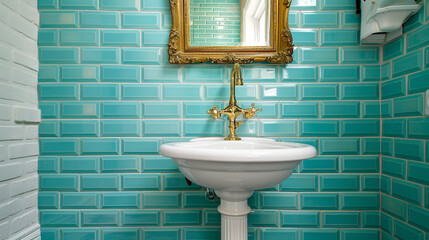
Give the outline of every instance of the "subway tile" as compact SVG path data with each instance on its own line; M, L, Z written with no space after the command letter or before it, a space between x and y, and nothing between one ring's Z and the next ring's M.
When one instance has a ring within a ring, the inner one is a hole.
M60 238L59 233L59 229L42 228L40 231L41 233L41 237L45 239L56 240L58 240Z
M317 46L319 43L319 30L315 29L292 29L291 31L293 38L295 47L296 46Z
M164 209L169 208L180 208L181 206L181 193L179 192L143 192L142 195L142 208L154 208L158 209L160 208Z
M92 119L99 118L99 103L97 102L84 102L80 101L82 102L61 102L60 109L60 118L65 119Z
M166 100L202 100L203 98L203 86L199 84L169 84L163 86L163 99ZM209 100L213 100L211 99L206 99ZM209 92L209 90L206 91Z
M280 103L280 117L283 118L318 118L319 116L319 103L317 102L284 102ZM267 109L263 108L263 112ZM260 107L259 103L257 107ZM257 115L260 116L260 114Z
M197 82L201 83L206 82L225 82L225 68L222 66L215 67L217 66L210 67L200 66L187 66L183 67L183 81L186 82Z
M283 239L298 240L299 236L299 230L297 229L273 228L260 228L259 233L260 231L260 239L263 240L268 240Z
M96 11L81 11L79 15L80 27L83 28L119 28L119 14L118 12Z
M361 213L356 211L346 211L342 212L322 212L321 218L322 220L322 227L325 228L360 228L361 226Z
M122 191L154 191L161 190L161 175L159 174L130 174L126 175L122 175L121 181Z
M317 82L319 78L319 70L318 66L308 65L296 65L298 66L290 65L285 65L287 66L281 68L282 72L281 79L282 82Z
M313 192L318 191L319 187L318 175L296 174L292 174L291 176L280 184L280 191L297 192Z
M320 66L320 70L321 74L320 79L321 82L359 82L360 78L360 70L359 66Z
M344 173L378 173L379 171L380 164L379 163L379 157L377 156L341 156L341 163L340 161L341 168L341 172Z
M381 142L380 138L362 138L361 147L362 145L362 155L379 155L381 151Z
M148 65L157 65L161 64L161 49L159 48L122 48L122 64Z
M379 84L377 83L346 83L341 85L341 99L344 100L378 100L379 98Z
M300 100L338 100L339 98L339 84L301 84L300 87Z
M135 156L104 156L102 157L101 158L101 172L104 173L135 173L139 172L140 160L140 158Z
M423 50L421 50L405 55L394 60L393 60L392 64L392 68L393 76L394 78L408 74L418 71L423 69Z
M395 157L400 158L411 160L424 161L424 152L425 150L424 141L417 140L399 139L395 139L395 147L394 149L395 153Z
M362 175L361 180L361 190L364 191L377 191L377 193L380 189L380 176L378 175Z
M176 174L163 174L163 178L162 183L163 181L163 187L162 187L164 191L182 191L197 190L201 190L201 187L193 183L189 186L188 184L185 177L180 173ZM176 165L176 170L178 166L174 163L172 164Z
M406 134L406 120L404 119L383 119L382 126L382 136L385 137L400 137L405 138Z
M102 228L100 233L101 239L106 240L126 239L138 239L140 234L140 232L139 228Z
M371 229L341 229L341 238L345 240L356 240L364 238L365 239L379 240L380 238L380 232L379 230Z
M172 25L172 17L171 13L165 12L167 13L162 13L161 17L162 19L162 24L161 28L164 29L169 29L167 30L171 29Z
M142 46L147 47L164 47L168 45L169 41L169 39L170 31L166 30L143 30L141 36Z
M159 226L160 224L160 210L126 210L121 212L121 220L122 226L134 226L138 227L143 226Z
M378 210L380 207L380 194L378 193L340 193L340 209L343 210Z
M76 11L41 11L40 14L40 27L43 28L77 28L79 24L78 19L78 12Z
M221 222L221 214L216 210L206 209L208 210L203 210L203 222L204 226L220 226Z
M429 139L429 118L425 117L421 118L409 118L407 122L407 128L408 138L424 139L427 140Z
M360 140L357 138L321 138L320 141L320 154L323 155L359 155L360 151Z
M383 230L391 234L393 233L393 218L390 216L384 213L381 213L380 218L380 224L381 230ZM384 198L384 196L381 197Z
M95 173L99 172L99 161L98 157L61 157L60 160L60 169L61 173Z
M300 204L302 210L338 210L339 208L339 194L337 193L301 193L300 196Z
M182 229L182 235L183 239L192 240L204 239L207 240L213 240L220 239L221 237L221 230L220 228L190 227L188 228L186 227Z
M341 28L359 28L361 23L359 14L356 14L355 11L342 11L341 16Z
M322 156L315 156L317 157L310 159L303 160L300 166L300 172L303 173L337 173L339 170L338 166L339 162L338 157Z
M392 196L393 196L406 201L410 203L412 203L420 205L422 204L423 194L423 187L417 184L397 179L392 179Z
M407 52L411 52L418 49L426 46L429 45L429 42L426 36L429 34L429 25L424 25L424 26L412 32L407 35Z
M414 182L420 183L425 185L429 185L429 180L427 176L428 176L429 172L429 168L428 164L411 161L408 161L407 175L407 179Z
M46 155L44 156L53 155L61 155L65 156L70 155L78 155L79 144L79 140L77 139L40 139L39 142L39 147L40 155Z
M92 48L86 47L88 48L81 48L81 63L86 64L119 64L120 56L119 49L117 48Z
M315 11L302 11L300 15L300 17L301 27L306 28L317 28L323 25L326 28L338 28L340 24L339 21L339 12L337 11L327 11L323 12Z
M222 120L187 120L183 121L183 136L186 137L193 137L214 136L223 137L225 134L225 122Z
M422 71L408 76L408 94L412 94L416 93L425 92L428 88L429 90L429 84L427 80L429 77L429 69ZM427 51L426 54L428 58L429 59L429 51ZM428 61L429 64L429 60Z
M140 13L134 12L124 12L123 11L121 21L122 19L122 28L125 29L161 29L161 13L153 12Z
M248 216L248 225L251 227L279 227L279 215L278 211L270 210L258 210L253 213L249 215Z
M177 166L171 158L164 157L160 156L155 156L151 157L149 156L145 156L141 158L143 159L141 164L142 168L142 172L164 172L162 173L178 172L178 168ZM164 177L166 176L165 174Z
M409 205L408 208L408 223L418 228L427 232L428 232L429 228L428 222L429 218L429 211L426 209L413 205Z
M340 129L340 125L338 120L300 120L299 123L299 136L302 137L338 137L339 135Z
M217 202L212 200L208 200L205 195L207 194L204 192L184 192L182 195L182 204L183 208L215 208L220 204Z
M119 84L81 84L81 88L80 92L82 101L83 100L119 100Z
M98 239L99 231L98 229L92 228L78 229L80 228L73 228L71 229L61 229L61 239L67 240L70 239L83 239L94 240Z
M39 158L38 165L38 173L58 173L59 171L59 164L58 157L44 157L40 156Z
M394 236L399 239L410 240L423 240L424 238L424 232L415 228L411 227L408 225L400 221L396 220L395 221L395 229Z
M59 122L57 121L44 121L40 123L39 128L39 137L59 137Z
M283 137L290 136L298 136L298 121L296 120L260 120L259 122L260 128L259 135L264 137L275 136Z
M100 124L100 135L103 137L140 137L142 129L141 128L141 122L138 120L102 120Z
M341 123L341 136L346 137L360 137L379 136L380 134L380 121L378 120L361 120L357 119L359 120L342 120Z
M144 66L142 69L142 81L145 82L164 82L168 83L173 82L180 82L182 77L182 71L180 67L170 66Z
M59 193L55 192L39 192L38 195L38 207L40 210L45 209L59 209Z
M40 0L38 1L37 2L37 6L38 10L49 9L57 9L58 7L58 2L55 0Z
M362 117L365 118L380 118L380 103L378 100L377 102L373 101L364 101L366 102L362 102Z
M121 93L122 100L161 100L161 85L157 84L122 84Z
M141 0L141 10L144 11L169 11L170 9L170 4L169 2L165 0L159 1L153 2L155 1L145 0Z
M259 195L260 208L263 209L286 209L295 210L299 209L299 206L298 193L279 193L261 192Z
M101 208L106 209L139 209L140 207L140 193L133 193L118 192L114 193L101 193L100 201L101 207Z
M321 108L320 112L322 118L358 118L360 115L360 102L358 101L327 101L325 102L321 102Z
M120 212L118 211L108 211L105 210L101 211L81 211L82 226L86 227L93 226L104 226L102 227L109 226L119 226L120 216Z
M98 8L98 1L96 0L60 0L59 4L59 8L62 9L70 9L89 10L97 10Z
M140 81L140 67L138 66L106 65L102 66L101 67L100 72L100 76L101 82L109 82L130 83L139 83Z
M40 191L51 191L72 192L77 192L79 187L78 179L78 175L58 175L54 174L56 175L40 175L39 178L39 185Z
M119 150L120 144L119 139L111 138L105 138L103 139L81 139L81 154L84 155L119 155Z
M142 114L143 118L179 118L182 116L182 112L181 103L179 102L143 102L142 105ZM189 103L184 103L187 104Z
M381 65L381 80L383 81L388 80L392 78L392 62L388 61L390 62L385 63Z
M364 82L379 82L381 77L381 66L379 65L362 65L361 68L361 80Z
M290 11L289 14L288 19L289 23L289 27L292 28L298 28L300 25L300 15L301 15L300 11Z
M414 15L410 17L404 25L404 32L407 33L423 25L425 21L425 13L424 8L421 8L419 12ZM423 0L421 1L417 1L417 3L422 2Z
M59 80L59 67L56 65L40 65L39 68L38 77L38 81L39 83L44 82L58 82Z
M339 233L340 233L338 229L302 229L300 232L300 239L305 240L328 239L331 240L339 240L340 238Z
M338 54L338 48L330 47L317 48L301 47L303 48L299 48L300 59L299 63L302 64L337 64L339 63Z
M291 9L296 10L318 10L319 8L319 3L316 1L312 1L308 2L304 0L300 0L292 2L291 7Z
M84 65L86 66L61 66L60 69L60 81L63 82L98 82L99 80L99 68L100 67L96 66Z
M406 79L405 77L401 77L393 80L382 83L381 88L381 95L382 99L388 99L403 96L407 95L406 94Z
M134 0L123 0L119 2L114 0L100 0L100 4L99 2L100 8L102 10L112 10L119 11L123 10L124 11L133 11L139 10L139 6L138 1Z
M103 175L81 175L80 183L81 185L81 191L119 191L119 175L105 174L101 174Z
M391 176L400 178L405 179L406 169L406 160L404 160L388 157L382 157L382 173Z
M79 211L72 211L42 210L44 211L40 211L39 218L40 223L41 227L79 227Z
M391 178L387 176L381 175L380 180L380 191L387 194L391 194Z
M39 29L38 34L38 43L37 41L38 46L58 46L58 39L59 39L58 35L58 30L56 29Z
M356 6L354 1L352 0L322 0L321 3L321 9L324 10L355 10Z
M380 112L382 118L392 118L393 116L393 101L391 100L384 100L386 101L381 101Z
M138 102L102 102L101 105L101 118L105 118L105 119L109 118L118 119L122 118L131 119L135 119L140 118L140 103Z
M378 64L379 62L379 48L377 47L342 47L340 50L340 63L345 64Z
M352 191L359 191L360 187L360 177L357 175L321 175L320 178L320 191L330 192L341 191L339 192Z
M201 226L202 224L202 211L200 210L166 210L162 211L162 225L165 226Z
M141 229L141 239L152 239L156 240L157 239L162 240L160 239L171 240L180 240L181 232L181 228L164 228L166 227L160 228L157 227L153 228L146 228L146 227Z
M61 208L64 209L95 209L99 208L99 194L97 193L61 193Z
M260 91L261 99L264 100L297 100L298 98L298 85L296 84L283 84L281 85L261 85Z
M39 100L78 100L79 98L79 92L78 85L76 84L39 84L38 87Z
M405 38L403 37L401 37L391 42L384 45L383 48L383 61L385 62L402 55L405 53Z
M205 99L208 100L224 101L230 97L230 86L225 84L224 85L218 84L206 84L205 87ZM242 86L237 86L236 91L236 98L241 101L246 100L258 100L258 86L255 84L245 84ZM282 90L282 94L291 94L291 87L286 86ZM292 96L283 96L287 99ZM261 85L261 89L263 88ZM191 84L186 84L189 85ZM277 88L272 88L275 89ZM268 100L270 99L265 99Z
M79 55L78 48L64 47L60 48L54 47L39 47L39 60L41 64L78 64L79 62Z
M307 228L316 227L316 228L320 226L320 212L316 211L281 211L280 214L280 222L281 220L280 226L283 227L292 227Z
M382 155L391 156L393 156L393 150L394 148L393 139L389 138L382 138L381 141L381 151Z
M143 136L150 137L180 137L182 134L182 121L180 120L143 120L142 126L143 130Z
M101 46L111 46L132 47L139 47L140 45L140 32L136 30L101 30L100 35Z
M97 30L84 30L78 29L80 30L74 29L63 29L59 30L59 42L60 46L98 46L99 44L99 31Z
M136 139L131 138L127 139L122 139L122 154L127 155L154 155L158 154L158 150L160 146L160 140L155 138L150 138Z
M321 46L355 46L359 45L360 41L360 35L358 30L356 29L322 29L321 32ZM340 9L343 10L345 9Z
M60 124L60 133L61 137L98 137L99 135L99 122L95 120L70 120L68 121L61 121Z

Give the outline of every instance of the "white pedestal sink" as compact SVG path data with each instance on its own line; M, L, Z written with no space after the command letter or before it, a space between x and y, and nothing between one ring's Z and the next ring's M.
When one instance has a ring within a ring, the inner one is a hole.
M226 141L222 138L200 138L187 142L163 144L160 150L161 155L172 158L176 163L183 175L191 181L201 186L214 189L221 200L218 210L221 214L221 222L222 228L221 232L222 240L247 240L247 215L251 210L247 203L247 199L252 195L254 190L264 189L280 183L290 176L294 169L302 160L316 157L316 150L313 146L296 143L277 142L271 139L253 138L244 138L240 141Z

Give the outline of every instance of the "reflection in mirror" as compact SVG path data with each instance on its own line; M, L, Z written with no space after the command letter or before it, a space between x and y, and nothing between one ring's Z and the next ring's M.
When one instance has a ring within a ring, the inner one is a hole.
M271 0L190 0L190 46L270 46L271 12Z

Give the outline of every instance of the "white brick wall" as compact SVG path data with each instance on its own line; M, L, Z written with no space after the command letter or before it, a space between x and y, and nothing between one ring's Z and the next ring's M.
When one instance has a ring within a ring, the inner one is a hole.
M38 221L37 198L38 185L37 164L37 157L39 153L38 140L38 125L40 121L40 111L38 110L37 87L38 58L37 53L37 35L39 23L39 15L37 9L37 0L0 0L0 240L9 239L38 239L40 234Z

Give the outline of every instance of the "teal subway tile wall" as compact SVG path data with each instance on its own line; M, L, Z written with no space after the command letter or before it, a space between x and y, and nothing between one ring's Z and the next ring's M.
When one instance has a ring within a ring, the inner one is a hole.
M97 240L120 239L173 240L220 239L220 215L216 210L218 203L206 200L203 188L194 184L189 187L173 161L158 154L160 144L187 140L195 137L226 136L225 120L214 120L205 112L214 105L224 107L228 99L231 65L198 64L194 65L168 65L167 43L171 24L170 4L168 0L38 0L42 26L39 32L39 106L41 110L39 172L40 176L39 206L43 240L92 239ZM355 0L293 0L289 19L295 46L294 63L285 65L255 64L243 66L244 86L237 87L237 100L246 108L253 102L264 110L240 128L239 135L275 138L280 141L298 142L314 145L319 152L316 158L303 161L289 179L274 187L255 192L248 202L254 211L249 216L249 240L295 240L381 240L429 240L429 121L423 111L424 91L429 88L429 44L427 36L429 24L429 0L418 1L425 7L405 25L405 36L381 46L364 45L359 42L360 16L355 14ZM237 0L212 0L210 4L231 4ZM227 34L207 31L201 34Z

